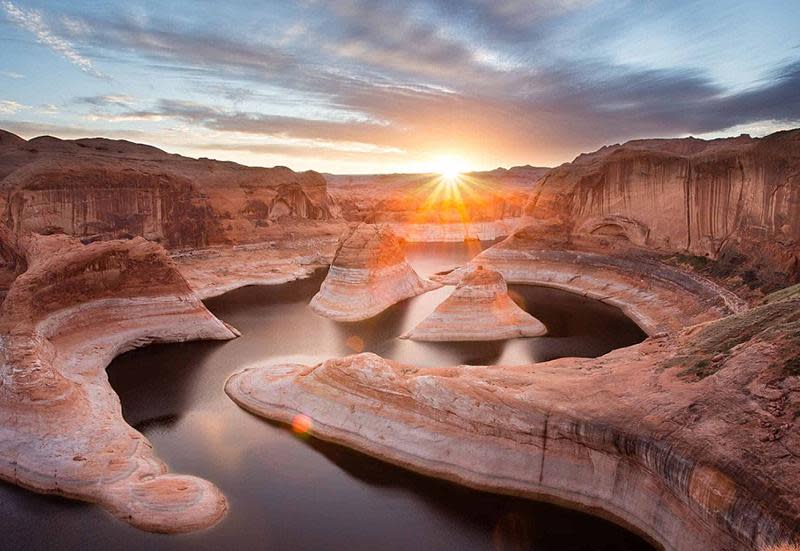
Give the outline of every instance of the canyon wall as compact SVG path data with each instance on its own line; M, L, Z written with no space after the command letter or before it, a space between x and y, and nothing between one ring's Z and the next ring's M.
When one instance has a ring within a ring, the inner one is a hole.
M49 234L60 233L81 237L85 241L141 235L170 249L200 248L213 245L258 242L282 235L299 225L330 222L339 218L338 210L328 194L325 179L316 172L296 173L285 167L253 168L231 163L171 155L152 147L121 141L94 139L67 141L43 136L28 141L4 132L0 145L0 204L4 225L17 238L33 233Z
M285 365L250 367L230 377L225 390L244 409L264 417L291 424L296 415L306 415L313 435L425 474L481 489L556 502L610 518L645 535L667 551L763 551L800 538L799 448L797 355L800 350L799 300L781 301L612 352L599 358L565 358L533 365L420 368L365 354L329 360L315 366Z
M43 493L54 494L99 504L125 522L154 532L186 532L208 527L221 519L227 508L225 497L212 483L196 477L168 473L167 466L156 457L149 441L124 421L118 397L110 387L104 368L118 354L154 342L171 342L198 339L229 340L238 333L211 314L193 293L163 248L140 237L85 244L66 235L32 236L25 243L26 271L15 279L0 309L0 479Z
M436 174L403 174L346 176L326 175L331 193L341 207L343 216L349 221L387 224L400 237L408 241L461 241L465 238L491 240L508 235L522 218L532 185L547 172L547 168L526 166L463 174L454 182L449 182Z
M800 280L800 129L776 133L760 139L741 136L737 138L706 141L692 138L668 140L639 140L603 148L594 153L581 155L572 162L554 169L537 183L524 214L535 219L558 219L573 233L600 234L619 238L653 249L706 257L774 288Z

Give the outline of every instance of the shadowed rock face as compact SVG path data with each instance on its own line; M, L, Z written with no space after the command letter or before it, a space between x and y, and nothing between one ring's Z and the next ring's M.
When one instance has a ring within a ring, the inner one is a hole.
M572 162L556 168L537 183L525 214L538 219L561 219L574 232L612 236L661 251L682 251L716 260L740 273L750 272L769 288L800 282L800 130L792 130L757 139L746 137L706 141L691 138L671 140L640 140L603 148L594 153L581 155Z
M328 195L324 177L314 172L296 173L285 167L265 169L203 159L197 160L169 154L155 148L123 141L96 139L64 141L48 137L37 138L27 141L7 133L0 143L0 204L6 225L17 238L32 233L63 233L91 240L139 235L172 249L205 247L210 245L254 242L280 235L303 223L336 219L339 212Z
M337 321L359 321L373 317L395 303L439 287L436 283L420 278L407 262L398 240L392 232L384 227L363 223L349 229L342 237L329 272L318 293L312 299L311 306L314 311L321 315Z
M506 282L500 273L479 265L475 269L465 273L455 290L434 312L408 333L405 337L412 340L425 341L483 341L500 340L513 338L542 336L547 332L546 327L538 320L517 306L508 294Z
M797 429L800 398L797 358L800 353L800 302L796 299L782 301L613 352L598 359L566 358L529 366L417 368L366 354L330 360L313 367L289 365L248 369L230 377L225 389L247 411L288 423L298 414L309 416L314 436L342 443L379 458L425 473L479 488L559 502L608 516L645 534L670 551L760 550L800 537L800 483L800 433Z
M69 236L32 236L25 242L27 270L15 280L0 310L0 478L34 490L98 503L119 518L142 529L159 532L184 532L204 528L218 521L227 509L224 497L211 483L195 477L169 474L165 465L155 457L149 441L123 421L119 400L110 387L103 369L117 354L148 343L208 339L226 340L236 337L234 331L212 315L194 295L162 247L141 238L84 245Z

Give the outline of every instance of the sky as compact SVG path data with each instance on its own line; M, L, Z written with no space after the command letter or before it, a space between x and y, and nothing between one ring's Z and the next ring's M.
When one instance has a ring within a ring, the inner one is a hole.
M446 159L472 171L519 165L555 166L602 145L646 137L761 135L800 124L800 0L671 0L296 0L152 0L102 1L0 0L0 127L28 138L46 134L66 138L101 136L147 143L180 154L230 160L257 166L280 166L345 174L432 171Z

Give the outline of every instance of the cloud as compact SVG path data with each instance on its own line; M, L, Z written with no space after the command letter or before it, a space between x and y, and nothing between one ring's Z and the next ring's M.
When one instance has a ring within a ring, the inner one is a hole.
M200 126L212 130L224 132L257 135L357 143L379 145L387 140L381 138L380 133L387 131L386 126L375 122L346 120L338 121L234 111L228 111L194 102L165 99L161 99L152 110L130 110L111 115L102 120L152 120L173 119ZM369 151L362 147L362 152Z
M20 27L34 34L38 42L48 47L65 58L85 73L98 77L105 76L95 69L92 62L78 53L70 42L54 34L40 13L32 10L24 10L7 0L3 0L0 4L6 13L9 20Z
M129 18L128 12L73 10L68 18L48 13L52 36L65 37L96 58L133 66L134 73L168 77L175 96L195 101L143 97L144 91L116 87L114 94L90 94L75 99L72 107L86 124L130 122L163 130L173 122L187 134L185 148L191 148L202 131L206 149L330 159L338 154L372 164L375 158L411 163L448 149L470 157L476 166L504 164L556 163L603 144L638 137L707 134L766 121L771 125L800 121L800 51L789 51L790 59L754 86L727 89L713 78L709 66L628 65L605 49L584 48L643 22L626 18L632 11L609 7L593 10L593 0L411 0L399 3L374 0L305 0L297 11L276 15L273 27L232 10L214 20L192 15ZM579 35L581 39L563 52L549 43ZM37 12L21 11L8 1L0 0L7 14L10 6L29 18ZM662 8L650 7L647 15L657 15Z
M14 114L22 110L29 109L30 107L26 105L21 104L15 101L7 100L0 100L0 114Z
M131 105L135 102L134 98L128 95L122 94L111 94L107 95L100 95L79 97L74 100L75 103L83 104L100 107L116 106L127 107Z
M0 76L1 76L12 79L17 80L25 78L25 75L11 71L0 71Z
M177 62L197 68L211 67L219 71L225 68L231 73L242 73L257 74L264 78L270 73L286 70L293 62L291 56L271 45L249 41L239 41L196 29L182 31L174 28L172 24L155 21L143 21L125 18L107 21L71 18L71 23L63 30L101 49L127 50L161 62Z

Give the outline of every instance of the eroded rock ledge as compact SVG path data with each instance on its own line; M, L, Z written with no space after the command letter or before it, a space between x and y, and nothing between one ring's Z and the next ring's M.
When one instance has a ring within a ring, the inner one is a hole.
M361 223L349 229L341 238L333 262L320 290L311 300L311 307L316 313L334 320L350 322L371 318L397 302L419 295L440 286L436 283L420 278L406 260L397 238L391 231L382 226Z
M800 378L792 361L800 352L800 300L792 298L686 330L672 337L665 336L594 359L567 358L531 366L458 367L421 369L366 354L328 361L313 367L290 365L247 369L230 377L225 390L239 405L258 415L287 423L300 413L311 418L313 434L410 469L482 489L554 501L606 516L641 532L669 551L756 550L800 538L800 436L797 413L800 409Z
M500 340L521 337L533 337L545 335L547 328L538 320L519 307L509 296L507 285L499 272L478 265L475 269L466 272L452 294L430 315L403 337L420 341L483 341Z
M226 499L212 483L192 476L168 474L166 465L156 458L148 439L125 423L118 398L109 385L104 368L118 354L149 343L209 339L232 339L237 333L212 315L194 295L162 247L141 238L84 245L64 235L45 237L32 235L26 246L27 270L15 280L0 310L0 478L33 490L97 503L118 517L142 529L159 532L186 532L206 527L221 519L226 509Z
M637 247L610 243L598 237L558 237L558 232L546 226L532 225L519 230L504 241L484 251L463 268L432 279L448 285L457 284L463 275L478 265L483 265L501 273L507 282L555 287L587 296L618 307L650 335L677 331L690 325L710 321L746 309L747 304L735 294L719 285L698 275L666 264L655 254Z

